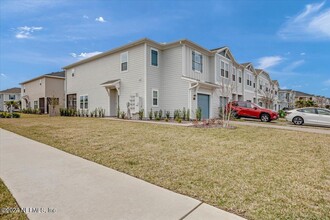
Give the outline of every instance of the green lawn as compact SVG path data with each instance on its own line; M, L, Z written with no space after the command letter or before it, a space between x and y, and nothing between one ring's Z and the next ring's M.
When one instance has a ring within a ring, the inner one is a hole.
M53 146L57 148L140 178L149 182L198 199L215 206L250 219L330 219L330 135L315 134L247 126L234 129L200 129L196 128L115 121L97 118L41 117L24 116L20 119L0 119L0 127Z
M7 213L7 210L4 209L8 208L12 208L11 209L16 211L19 210L19 207L15 200L8 189L5 185L1 179L0 180L0 219L5 220L23 220L28 219L25 213L21 212L13 213Z

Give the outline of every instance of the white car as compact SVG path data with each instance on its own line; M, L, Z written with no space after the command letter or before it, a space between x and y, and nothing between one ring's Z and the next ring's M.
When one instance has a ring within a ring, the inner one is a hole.
M286 119L287 121L292 122L296 125L310 124L314 125L329 126L330 128L330 110L322 108L311 107L307 107L307 108L294 109L294 110L287 111Z

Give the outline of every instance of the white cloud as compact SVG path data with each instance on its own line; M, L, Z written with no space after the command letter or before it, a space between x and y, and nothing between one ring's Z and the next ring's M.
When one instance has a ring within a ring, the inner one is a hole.
M20 27L16 28L16 33L15 37L18 39L24 39L33 38L32 33L36 31L39 31L43 29L43 27L38 27L30 26L32 27L25 26Z
M297 67L302 65L305 61L306 60L297 60L299 61L295 61L290 64L283 69L283 71L287 72L287 71L289 72L297 68Z
M89 19L89 16L85 15L83 15L83 18L88 19Z
M265 56L267 57L262 57L257 60L258 64L257 68L263 69L267 69L268 68L276 65L280 63L283 59L281 56Z
M322 83L327 86L330 86L330 79L329 79L325 81Z
M5 78L7 78L7 75L3 73L0 74L0 75Z
M88 58L99 54L103 52L96 51L94 52L88 52L90 53L83 52L79 54L74 53L70 53L71 56L75 58L78 58L79 60Z
M330 39L330 9L328 8L323 9L326 2L311 4L306 5L304 10L296 16L290 18L283 24L281 28L278 32L279 36L285 39L300 39L304 40L313 39Z
M103 17L99 17L94 20L102 23L106 22L106 21Z
M303 52L299 54L302 56L307 55L305 54L307 53Z

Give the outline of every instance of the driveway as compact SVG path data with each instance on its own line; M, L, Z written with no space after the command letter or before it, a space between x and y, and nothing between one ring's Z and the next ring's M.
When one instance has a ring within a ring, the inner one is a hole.
M210 220L214 219L241 220L243 218L216 208L197 200L162 188L125 174L43 144L7 131L0 128L0 176L17 201L21 208L25 210L29 219L115 219L132 219L137 220L160 219L206 219Z
M315 127L303 126L290 126L280 125L276 125L269 123L258 123L254 121L231 121L230 123L234 125L254 126L258 127L262 127L278 129L285 130L297 131L313 133L324 134L329 134L330 136L330 129L324 128L323 130L321 127L313 128Z

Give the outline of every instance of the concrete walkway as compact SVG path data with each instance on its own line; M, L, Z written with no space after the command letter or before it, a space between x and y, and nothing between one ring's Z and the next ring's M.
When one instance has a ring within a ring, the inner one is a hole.
M22 209L26 211L29 219L89 219L129 219L140 220L185 219L189 220L206 219L242 220L243 218L208 205L189 197L178 194L114 170L70 154L64 152L52 147L15 134L0 128L0 176L15 198Z

